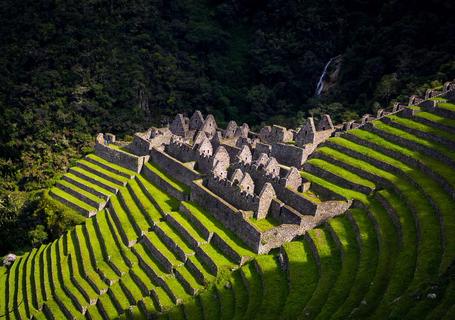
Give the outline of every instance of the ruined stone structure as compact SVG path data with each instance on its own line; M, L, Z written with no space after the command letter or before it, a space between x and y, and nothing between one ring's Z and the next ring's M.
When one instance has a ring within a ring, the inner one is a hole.
M127 152L109 146L116 144L115 136L108 134L97 135L96 153L113 162L137 172L141 171L142 166L149 160L187 186L190 191L188 195L190 200L202 206L228 229L232 231L252 249L259 253L264 253L324 222L329 218L344 213L352 203L336 197L326 190L313 189L310 183L301 177L300 172L306 160L318 146L332 136L337 136L346 131L367 125L373 120L382 118L390 114L401 112L405 116L413 114L419 110L398 103L388 110L379 109L375 116L367 114L356 120L351 121L335 126L330 116L326 114L319 119L309 117L302 127L295 130L276 125L263 127L258 133L252 132L247 124L237 125L236 121L230 121L225 129L219 128L213 115L204 116L200 111L196 111L190 118L179 113L168 127L150 129L141 133L136 133L132 142L124 148ZM428 90L424 97L410 96L409 106L417 105L421 108L437 108L439 95L453 101L454 83L450 82L443 85L442 91ZM258 222L264 219L272 223L266 230L260 228ZM180 200L186 198L177 196Z

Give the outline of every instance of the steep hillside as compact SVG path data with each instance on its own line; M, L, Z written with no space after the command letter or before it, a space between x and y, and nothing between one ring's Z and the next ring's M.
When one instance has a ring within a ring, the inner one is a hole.
M286 0L260 1L217 0L129 1L86 0L78 1L25 1L4 0L0 13L0 110L0 203L0 252L27 250L37 242L48 242L57 238L64 227L48 222L40 207L46 206L42 191L52 185L78 159L92 151L92 136L98 132L116 132L121 136L144 129L152 123L156 125L179 112L188 112L197 108L215 115L221 124L232 119L258 126L265 122L294 127L301 125L308 116L330 113L336 121L347 120L390 104L395 97L402 102L412 93L422 90L434 80L436 85L455 78L453 2L449 1L364 1L354 0L308 1ZM314 96L319 78L325 84L322 96ZM65 219L64 226L74 224L73 218L59 212ZM337 62L328 66L326 75L321 72L333 56ZM14 235L8 230L21 230Z
M448 100L439 96L423 100L413 97L410 101L416 104L364 123L358 128L341 131L321 144L305 163L300 174L311 183L311 188L320 199L335 196L354 201L351 209L266 255L257 255L211 213L189 199L190 190L186 181L179 181L177 172L168 172L150 160L139 173L92 154L81 160L48 192L50 196L91 217L54 242L36 248L20 257L9 267L0 267L0 312L8 319L38 318L43 319L83 318L91 319L144 318L157 315L171 319L296 319L392 318L397 319L452 319L455 315L454 261L455 253L455 108L453 96ZM126 149L117 146L126 157L133 157Z

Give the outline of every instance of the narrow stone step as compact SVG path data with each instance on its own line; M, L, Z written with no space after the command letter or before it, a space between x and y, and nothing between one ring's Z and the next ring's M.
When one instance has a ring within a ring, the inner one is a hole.
M119 186L125 186L127 182L124 177L119 177L119 176L111 172L93 164L87 161L80 160L82 161L77 162L77 166L95 175L97 175L104 179L109 181Z
M97 213L97 209L84 203L70 194L64 191L57 189L55 187L50 190L49 195L53 198L72 208L81 213L87 217L89 217L93 216Z
M432 141L442 144L450 148L455 148L455 140L439 135L435 133L427 132L422 131L400 123L388 117L385 117L380 120L384 123L395 128L409 133L417 137L421 138L425 140ZM411 121L415 120L412 117Z
M69 169L69 173L73 174L81 179L86 180L94 184L115 194L117 193L120 186L93 173L83 169L84 168L78 167L73 167Z
M59 181L56 185L57 188L66 192L69 194L93 207L98 211L102 210L106 204L106 200L104 198L100 198L77 186L67 181Z
M93 154L91 154L84 158L86 160L106 170L110 171L115 174L130 179L134 177L135 173L132 171L123 167L121 167L108 161Z
M61 178L65 181L71 182L70 183L91 193L98 197L103 198L107 201L114 193L105 189L100 186L93 183L87 180L82 179L75 175L71 173L68 173Z

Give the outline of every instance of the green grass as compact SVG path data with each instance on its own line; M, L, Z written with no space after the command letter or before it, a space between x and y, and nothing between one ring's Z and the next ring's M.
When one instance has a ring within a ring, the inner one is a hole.
M429 157L421 152L409 149L404 147L400 145L389 141L373 133L363 130L354 130L349 133L356 137L392 151L412 158L417 160L421 163L429 167L450 183L455 189L455 176L453 173L453 168L446 164L433 157ZM344 141L340 139L339 141Z
M390 280L388 288L384 295L380 304L375 312L376 318L387 318L386 312L389 308L391 303L405 291L413 279L417 281L421 280L422 276L416 273L417 259L426 258L418 254L417 250L418 246L417 231L413 215L406 203L394 192L387 190L381 190L379 193L393 208L398 217L401 226L402 234L402 248L397 255L395 268Z
M168 183L175 189L180 192L187 193L189 192L189 187L188 187L182 183L175 179L166 172L160 168L155 164L149 161L144 165L162 179L166 181Z
M354 221L353 224L359 229L360 253L357 270L349 295L333 314L332 319L346 319L354 308L361 303L361 301L367 292L371 284L376 268L378 260L378 242L377 235L372 222L367 216L367 212L363 209L350 209L349 213L350 213Z
M108 161L94 154L90 154L86 157L111 168L119 172L132 176L136 175L136 171L135 173L134 171L118 165Z
M42 303L43 302L50 299L52 295L51 284L49 272L48 259L47 260L48 253L50 249L50 244L47 244L40 257L40 265L42 269L42 277L41 275L42 284L41 282L42 287L43 299Z
M220 317L217 319L228 320L233 318L235 310L235 305L236 301L235 300L234 293L230 284L230 282L225 280L220 282L216 283L215 287L217 292L218 297L220 306Z
M146 236L150 241L155 248L174 266L181 265L182 263L178 258L167 246L158 236L154 231L147 233Z
M310 298L318 282L319 271L311 249L306 241L292 241L283 245L288 261L288 293L282 315L282 319L295 319Z
M197 269L202 273L204 280L208 283L212 281L213 281L214 278L199 260L198 260L196 256L191 256L187 259L190 260Z
M85 185L90 188L99 192L107 196L112 196L115 194L110 191L95 184L87 180L81 178L70 172L66 174L67 177L81 184Z
M94 219L89 219L86 224L83 225L83 230L86 238L91 239L89 240L92 251L92 254L96 265L107 278L111 280L115 280L119 277L114 270L105 262L105 258L103 254L102 244L103 238L99 239L97 233L93 224Z
M203 319L203 312L202 307L200 303L200 299L193 297L189 302L184 305L183 305L185 317L187 319Z
M417 117L425 119L435 123L435 125L440 124L445 126L452 127L455 129L455 120L443 117L436 114L422 111L423 112L418 112L416 115Z
M229 269L233 267L234 263L229 260L225 255L211 244L207 243L208 244L202 244L200 247L211 259L217 266L220 269Z
M179 205L179 201L168 194L147 180L143 177L139 175L137 178L153 197L153 198L157 203L163 212L171 212L178 209Z
M75 227L72 233L72 239L75 244L76 251L76 255L78 259L82 270L83 270L83 274L90 278L94 283L98 290L102 290L107 288L107 286L93 268L97 266L93 266L93 260L91 259L89 249L87 245L87 240L84 235L82 231L82 226L79 225Z
M98 203L104 202L104 199L97 196L65 180L60 180L58 184L56 185L60 184L78 193L95 202Z
M409 128L413 129L433 135L438 136L452 142L455 142L455 138L454 135L443 130L441 130L432 126L427 125L405 118L394 115L391 115L387 117L389 118L394 122Z
M103 309L107 315L108 319L114 319L118 316L118 312L113 302L109 296L108 294L104 294L100 296L99 295L99 299L97 303L97 307Z
M276 257L272 255L261 255L256 257L255 262L257 265L258 271L262 280L263 285L262 292L262 304L258 310L261 310L261 314L260 319L276 319L280 317L286 299L287 291L287 281L286 274L281 271L279 262L278 262Z
M359 248L356 242L356 235L346 215L329 220L328 223L332 229L340 244L340 249L343 253L342 257L342 266L336 282L329 294L327 300L317 318L320 319L326 319L330 317L347 298L354 282L358 267L360 253L359 252Z
M107 176L113 179L114 179L116 184L120 185L123 183L128 181L130 179L125 177L108 170L107 170L102 167L92 163L86 160L83 159L79 161L79 163L89 168L102 175Z
M138 200L142 208L152 221L158 221L161 217L162 219L162 215L160 212L150 200L143 192L136 180L137 179L133 179L129 181L129 185L134 193L134 194Z
M77 316L81 316L81 313L74 307L73 303L63 290L61 286L62 280L61 269L57 261L57 251L58 241L54 241L51 245L48 251L48 260L49 274L51 283L51 287L54 295L58 298L68 311L73 315Z
M218 302L218 298L216 289L212 286L198 296L195 298L200 301L199 302L202 308L203 318L204 319L219 319L220 317L220 306Z
M202 286L198 283L194 277L190 272L185 265L183 265L176 268L177 272L187 281L191 288L198 290L202 289Z
M375 188L375 184L368 180L343 168L339 167L321 159L314 158L307 161L309 163L334 174L341 177L348 181L373 189Z
M301 174L302 177L308 180L312 183L320 185L333 192L343 197L348 200L355 199L366 201L367 196L365 194L342 187L328 181L319 177L304 171L302 171Z
M241 274L238 269L231 274L230 281L235 300L235 308L234 315L231 319L242 319L242 316L245 310L247 310L248 305L249 301L249 296L248 291L243 281Z
M269 215L268 217L264 219L260 219L252 218L248 219L248 223L249 222L254 225L260 230L263 231L267 231L274 228L275 227L280 225L280 223L271 217Z
M155 274L162 277L164 276L164 271L161 267L160 265L155 258L151 256L148 249L144 243L140 242L133 246L134 250L138 256L144 263L146 265L151 269L152 269Z
M97 249L98 255L101 254L101 256L99 259L109 260L113 262L118 269L122 272L126 272L128 268L122 256L121 251L125 251L126 247L118 247L118 245L110 232L108 223L106 218L107 212L104 210L97 214L96 219L92 219L86 222L86 227L90 230L90 234L92 234L91 239L95 239L98 243L99 249Z
M127 296L120 285L120 282L117 282L112 285L109 288L110 293L108 292L107 294L111 295L111 299L116 301L118 306L121 310L125 310L129 307L130 303L130 302Z
M84 177L83 181L88 180L87 178L90 178L98 182L102 185L105 187L103 188L109 187L114 189L118 189L122 186L118 184L110 181L102 177L84 169L80 167L75 166L77 167L72 167L70 172L70 174L72 170L82 175Z
M57 254L59 269L61 273L61 278L62 286L66 287L76 299L82 306L88 305L88 302L83 295L73 284L71 281L71 277L69 265L67 256L65 256L64 251L64 239L58 242L58 249Z
M300 316L309 319L313 319L317 316L324 305L331 289L335 285L341 266L341 259L340 254L337 250L336 246L328 231L324 228L317 228L309 231L308 233L315 245L318 251L321 268L319 280L314 292L302 312Z
M128 214L124 211L117 198L117 197L116 197L110 200L112 206L120 222L120 226L116 225L117 228L119 228L119 232L123 232L125 235L128 241L136 240L140 234L136 233L136 230L133 225Z
M179 212L172 212L172 217L187 231L196 242L203 243L205 242L205 240L198 230L188 221L186 216Z
M80 200L79 199L64 191L55 187L51 188L51 193L53 193L58 196L72 203L78 207L88 212L98 211L97 210L97 209Z
M74 230L66 234L63 238L66 243L67 250L68 254L68 261L69 271L71 275L75 278L75 280L82 289L86 298L87 296L89 300L95 300L98 295L84 277L84 271L81 264L82 260L78 258L79 252L74 245L73 238Z
M135 224L140 231L146 231L151 227L153 222L147 219L147 213L142 212L137 205L130 192L128 188L124 187L125 188L120 189L119 194L120 192L120 196L124 201L124 205L126 206L125 211L128 215L133 225ZM140 235L139 231L138 237Z
M18 265L15 271L14 276L15 282L15 286L13 294L13 298L14 314L19 318L27 317L26 315L24 303L27 303L24 296L25 292L23 286L24 268L26 263L28 254L26 254L13 263Z
M399 169L407 176L400 177L400 181L393 181L397 187L404 186L407 177L416 182L422 189L424 193L420 192L413 186L408 186L403 193L407 199L412 199L412 204L415 208L419 217L420 223L425 227L422 231L422 240L426 240L431 237L435 240L432 244L434 253L440 252L437 234L440 234L440 223L437 215L425 199L430 197L439 209L440 214L444 217L444 225L445 229L450 230L455 227L455 217L452 213L455 209L455 205L453 201L449 196L436 181L424 175L422 175L420 169L411 167L395 159L373 150L350 142L346 142L338 138L337 143L348 145L352 149L367 155L374 157ZM440 272L444 272L450 263L454 259L455 251L455 234L446 231L446 246L441 266ZM432 267L428 266L428 275L436 271ZM431 245L428 245L427 254L429 254Z
M253 252L246 248L244 244L231 232L225 229L223 225L212 216L204 211L205 210L193 203L184 201L182 204L184 206L208 229L212 231L217 233L223 240L227 242L229 246L242 256L256 256Z
M255 268L254 264L251 262L241 267L241 271L245 284L248 289L248 308L245 310L244 319L252 319L256 316L262 301L262 293L263 289L262 286L261 279Z
M163 232L165 234L186 254L189 255L195 252L189 247L189 246L184 239L180 236L176 230L165 221L162 222L159 222L157 225Z
M446 102L442 102L438 103L437 107L440 108L445 109L451 111L455 111L455 104L450 103Z
M438 273L438 268L441 255L439 221L430 204L425 200L428 198L402 178L394 182L415 210L419 219L421 225L425 226L421 231L421 245L419 248L419 258L416 267L416 275L417 279L430 279L433 275ZM452 205L452 202L443 191L437 192L438 188L434 181L421 175L419 171L408 168L403 164L398 161L382 155L376 155L375 151L353 144L352 149L367 154L376 158L382 158L381 161L395 165L405 172L421 185L434 199L440 206L441 213L444 213L445 207ZM400 307L395 307L405 313L410 306L412 302L410 297L406 296L407 298L400 300ZM446 247L440 270L444 270L446 263L450 261L453 250L447 250ZM413 290L420 282L416 280L408 290ZM451 246L452 242L447 241L447 246ZM357 164L363 163L357 159ZM348 157L344 156L345 162ZM447 216L450 222L451 217ZM450 234L448 240L450 240Z
M421 145L427 148L432 149L448 157L453 160L455 160L455 151L452 150L444 145L435 142L431 142L422 139L402 130L394 128L379 121L373 121L374 126L378 129L387 133L395 135Z
M164 309L169 309L175 305L170 298L163 288L159 287L155 287L154 290L158 298L159 302Z

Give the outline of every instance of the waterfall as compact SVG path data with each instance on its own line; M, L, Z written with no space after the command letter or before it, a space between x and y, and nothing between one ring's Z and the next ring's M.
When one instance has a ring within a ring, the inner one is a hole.
M327 63L324 68L322 73L317 84L315 95L316 93L316 96L320 96L321 93L323 89L324 85L323 81L326 74L328 68L331 63L335 58L336 57L332 57Z

